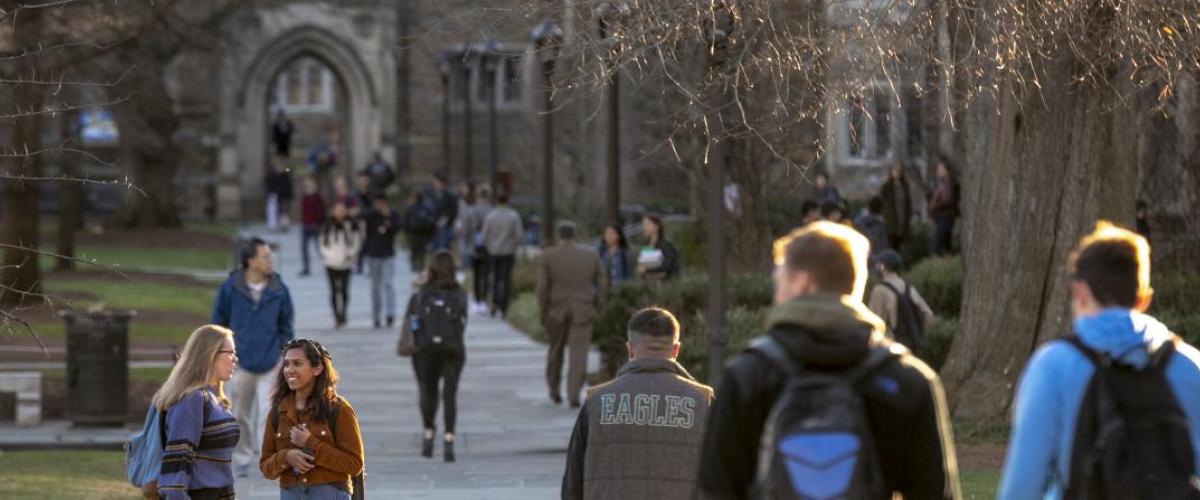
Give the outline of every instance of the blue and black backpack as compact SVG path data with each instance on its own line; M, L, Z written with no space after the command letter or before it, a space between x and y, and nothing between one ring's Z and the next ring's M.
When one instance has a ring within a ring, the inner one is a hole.
M760 446L756 480L752 492L752 498L820 500L882 498L884 487L881 469L865 402L858 389L859 383L890 360L897 358L900 347L874 347L858 365L844 372L807 371L775 340L768 337L751 348L762 354L787 373L787 380L765 422Z
M142 430L132 435L125 447L127 464L127 478L131 485L144 490L157 490L157 482L162 464L163 443L165 442L165 412L159 410L151 403L147 412Z

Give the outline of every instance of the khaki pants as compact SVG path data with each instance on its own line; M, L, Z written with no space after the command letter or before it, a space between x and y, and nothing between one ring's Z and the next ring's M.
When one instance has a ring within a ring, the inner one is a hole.
M569 347L567 384L567 400L574 404L580 402L580 393L587 375L587 356L593 329L593 320L575 322L572 315L569 311L563 318L548 317L545 324L549 340L549 345L546 377L551 395L558 395L561 388L562 369L564 349Z
M240 429L241 436L232 456L234 467L250 464L252 469L259 461L261 450L261 440L265 430L265 422L269 413L270 395L278 376L279 365L264 374L257 374L242 370L237 371L227 386L227 392L232 404L232 409Z

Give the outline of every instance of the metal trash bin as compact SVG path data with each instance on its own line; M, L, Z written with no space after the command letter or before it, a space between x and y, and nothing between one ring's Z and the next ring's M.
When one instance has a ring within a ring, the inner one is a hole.
M59 313L66 323L67 343L67 389L66 416L76 426L124 425L128 414L128 326L130 319L136 315L136 310L101 310L97 311L65 310Z

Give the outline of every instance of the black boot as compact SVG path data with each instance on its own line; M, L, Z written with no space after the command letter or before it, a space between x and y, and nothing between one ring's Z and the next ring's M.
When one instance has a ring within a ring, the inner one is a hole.
M454 449L454 441L450 440L444 440L444 461L447 463L452 463L456 461Z
M434 436L427 436L423 438L422 449L421 455L426 458L432 458L433 452L434 440Z

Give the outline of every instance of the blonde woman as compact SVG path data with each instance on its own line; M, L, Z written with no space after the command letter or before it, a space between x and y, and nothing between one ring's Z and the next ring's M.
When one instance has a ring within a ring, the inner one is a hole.
M231 404L224 391L224 385L232 378L238 362L231 330L217 325L205 325L195 330L189 338L178 361L166 382L154 396L152 403L159 411L165 412L165 436L158 490L160 497L167 499L222 499L234 497L234 484L231 463L233 450L240 437L239 427L230 409Z

